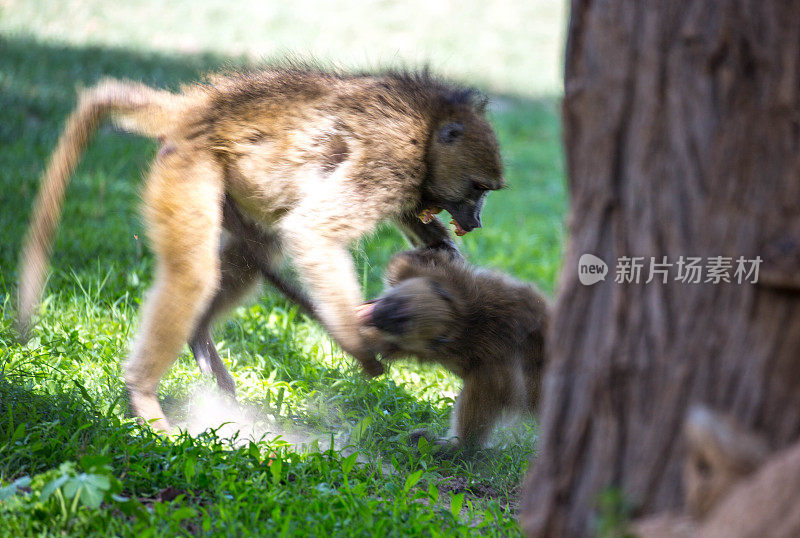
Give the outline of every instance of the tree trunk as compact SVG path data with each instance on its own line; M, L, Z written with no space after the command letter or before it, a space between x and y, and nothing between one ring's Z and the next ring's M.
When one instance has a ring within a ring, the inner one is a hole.
M682 504L680 473L684 449L681 432L688 407L697 402L730 414L765 437L774 448L782 448L800 436L800 105L800 2L771 0L683 0L679 1L573 0L567 47L563 117L571 204L570 237L548 341L549 354L541 410L539 446L522 494L521 524L530 535L575 536L591 534L598 496L605 488L617 487L642 515ZM702 257L704 282L711 256L732 257L731 283L677 282L678 266L669 267L667 284L659 276L645 284L651 256L659 263L665 255L669 264L690 256ZM607 280L587 287L578 281L578 259L588 252L609 263ZM615 283L618 258L642 256L644 264L640 283ZM734 272L738 257L762 259L757 283L736 283Z

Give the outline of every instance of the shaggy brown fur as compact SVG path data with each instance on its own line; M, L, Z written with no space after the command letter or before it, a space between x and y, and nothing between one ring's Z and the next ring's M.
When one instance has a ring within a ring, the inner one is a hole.
M386 278L389 288L384 295L362 307L358 313L365 323L376 328L385 342L384 352L390 357L413 356L424 362L439 363L462 378L464 383L452 416L450 436L467 446L483 445L502 411L533 412L538 402L544 357L544 336L547 319L547 302L533 287L496 272L475 268L453 253L426 249L420 249L399 254L389 263Z
M800 516L796 508L800 492L800 442L776 454L761 435L746 428L731 415L715 411L700 404L691 408L683 427L687 452L684 464L683 484L685 503L681 510L660 513L632 522L631 529L635 535L650 538L738 537L795 537L800 535Z
M22 257L19 296L20 327L26 329L41 294L51 240L57 225L66 184L93 131L107 114L128 130L160 139L163 145L144 186L144 213L148 234L157 258L157 276L143 306L138 334L125 365L125 377L134 412L161 428L169 427L155 395L158 382L191 336L194 350L214 347L204 332L215 313L236 302L257 278L256 272L242 262L243 239L236 236L223 237L223 200L229 195L245 219L262 229L269 238L262 255L286 251L294 263L326 330L373 376L383 371L354 314L362 299L348 245L387 218L396 221L415 244L456 249L445 227L436 219L426 224L419 220L444 207L452 214L459 235L480 226L480 211L486 192L504 186L497 140L472 92L449 86L426 74L394 73L379 75L344 75L295 65L251 73L236 73L210 77L208 83L185 87L179 95L136 84L107 80L83 94L46 170Z

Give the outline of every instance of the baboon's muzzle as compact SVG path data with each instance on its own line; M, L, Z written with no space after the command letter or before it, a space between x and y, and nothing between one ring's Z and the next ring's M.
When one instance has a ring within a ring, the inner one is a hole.
M390 334L399 335L404 333L408 330L411 319L410 305L407 300L400 297L392 297L390 296L365 304L359 309L358 316L362 323L369 326L373 326L382 331Z
M457 231L457 235L462 235L482 226L481 217L481 213L485 198L485 193L481 193L476 197L471 197L459 203L445 202L441 206L448 211L453 218Z

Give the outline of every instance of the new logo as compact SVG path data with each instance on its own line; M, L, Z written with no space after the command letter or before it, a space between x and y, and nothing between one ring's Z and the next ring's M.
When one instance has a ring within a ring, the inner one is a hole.
M579 281L584 285L588 286L604 280L608 272L608 266L603 260L591 254L584 254L579 258L578 271Z

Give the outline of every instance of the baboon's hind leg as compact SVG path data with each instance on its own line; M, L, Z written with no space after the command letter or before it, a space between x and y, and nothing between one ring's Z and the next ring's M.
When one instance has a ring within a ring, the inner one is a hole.
M276 267L280 252L280 245L277 237L244 220L230 197L226 196L223 208L223 226L228 232L221 254L221 279L219 288L215 296L198 322L189 344L201 371L214 376L220 389L235 397L235 388L233 380L222 361L218 353L210 331L210 326L217 317L236 305L240 300L257 282L259 274L290 300L294 302L310 316L315 317L314 308L309 298L296 286L282 277Z
M213 160L196 154L190 162L177 151L156 162L147 184L145 195L145 217L152 246L157 258L155 282L146 297L140 317L140 326L129 357L124 366L124 375L133 411L144 420L152 422L154 428L169 430L169 424L156 397L157 384L176 358L213 295L219 282L219 256L218 249L221 227L222 178Z
M237 206L230 196L226 196L223 208L223 226L242 242L242 247L239 251L247 264L256 268L264 279L287 298L298 305L306 314L319 321L315 307L308 296L296 285L281 276L278 270L278 260L282 255L282 245L276 233L269 233L251 222L247 221L241 214Z
M502 408L506 406L507 389L500 380L478 378L478 374L474 374L465 378L462 391L457 398L451 419L451 428L450 435L457 437L460 443L469 448L479 448L483 446L490 434L495 421L500 414Z
M246 254L241 239L233 238L221 250L221 277L217 292L200 318L188 343L199 367L204 374L213 375L219 388L230 395L235 397L235 386L234 381L221 359L211 335L210 327L215 318L236 305L258 282L258 274L255 266Z

